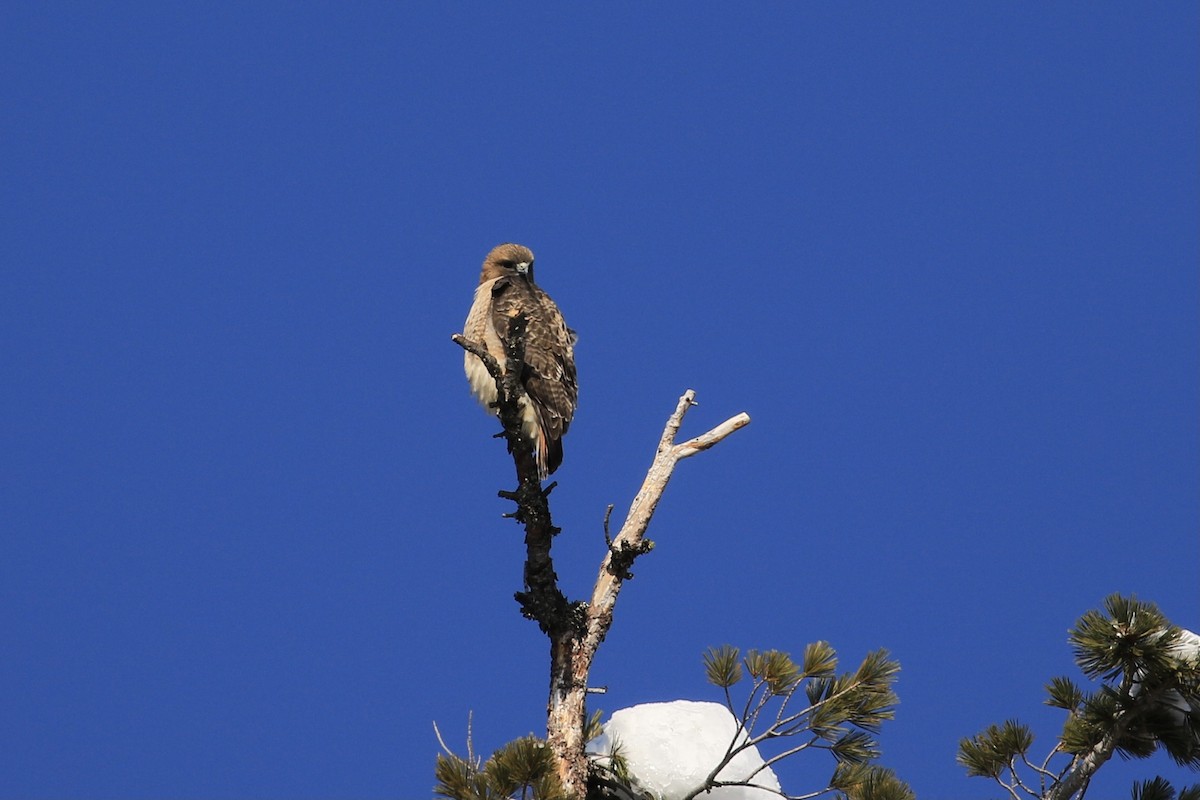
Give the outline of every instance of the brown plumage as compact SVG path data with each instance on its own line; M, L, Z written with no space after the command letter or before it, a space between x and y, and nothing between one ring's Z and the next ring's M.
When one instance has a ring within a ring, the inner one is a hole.
M576 409L578 392L573 351L575 338L552 299L533 281L533 253L524 246L508 243L494 248L484 261L479 283L465 326L464 335L469 339L482 343L503 368L506 361L505 346L509 320L519 313L524 313L528 321L525 346L525 369L520 379L527 396L523 400L524 432L533 442L540 478L546 479L562 462L561 438L567 431ZM493 414L497 396L495 382L477 357L467 352L464 364L473 395Z

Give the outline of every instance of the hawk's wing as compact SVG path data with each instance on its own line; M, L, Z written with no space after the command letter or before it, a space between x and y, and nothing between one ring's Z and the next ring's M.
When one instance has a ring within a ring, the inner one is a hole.
M509 321L519 313L524 313L528 322L526 336L525 367L521 382L534 405L547 453L547 469L552 472L561 460L561 437L568 429L577 406L578 390L573 352L574 334L567 327L561 313L550 297L539 288L523 281L503 277L496 280L492 288L492 325L501 340L507 342Z

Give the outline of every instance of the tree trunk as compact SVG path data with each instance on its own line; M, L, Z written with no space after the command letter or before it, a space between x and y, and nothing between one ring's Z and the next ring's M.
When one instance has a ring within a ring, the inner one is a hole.
M547 739L556 759L559 778L567 795L582 800L586 795L587 775L584 734L587 722L586 705L587 682L591 659L580 649L580 639L573 631L551 639L551 678L547 722Z
M456 334L451 339L479 358L498 385L497 409L519 481L517 491L500 491L500 496L517 502L517 511L509 515L525 526L527 551L523 591L516 593L523 615L538 622L551 641L550 691L547 712L547 738L565 794L574 800L586 800L588 768L585 750L586 706L589 672L598 648L612 624L614 606L623 581L632 578L630 568L636 558L654 546L644 538L651 517L678 461L706 450L751 421L743 412L700 436L678 445L673 442L688 409L695 405L695 391L687 389L667 422L652 464L618 535L610 541L589 603L569 602L558 586L550 550L557 529L552 522L547 498L554 483L542 490L530 443L523 435L519 400L524 390L518 380L523 368L525 320L522 314L511 320L503 370L482 344ZM605 518L605 535L608 539L608 522Z

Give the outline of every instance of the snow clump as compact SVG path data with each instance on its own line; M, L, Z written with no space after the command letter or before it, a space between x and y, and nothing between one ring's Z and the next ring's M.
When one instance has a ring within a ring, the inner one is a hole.
M589 752L603 756L611 754L615 746L642 790L647 790L658 800L680 800L702 785L727 752L736 735L739 745L747 740L746 731L738 731L738 722L726 706L716 703L679 700L671 702L643 704L616 711L603 727L603 734L588 745ZM755 785L719 787L701 796L704 800L764 800L779 797L780 785L774 772L768 767L756 772L764 763L756 748L751 747L738 754L716 777L724 781L747 781Z

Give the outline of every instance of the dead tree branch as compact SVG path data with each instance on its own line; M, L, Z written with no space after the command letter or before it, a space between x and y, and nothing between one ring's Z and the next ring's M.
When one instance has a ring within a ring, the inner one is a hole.
M488 352L484 345L454 333L451 339L481 360L497 385L497 413L501 422L509 453L513 456L518 483L516 491L500 490L498 496L516 502L516 510L507 515L524 526L527 553L524 569L524 589L514 595L524 616L537 622L551 640L582 628L581 603L570 603L559 588L551 554L551 539L561 531L553 525L548 499L553 483L543 489L540 483L532 443L523 432L521 402L525 394L520 378L524 368L525 334L528 320L523 315L517 315L509 323L504 369Z
M749 416L742 412L700 436L680 444L673 442L686 413L695 403L695 392L689 388L681 397L676 409L668 420L650 468L627 513L625 521L603 560L588 609L588 624L585 645L593 654L603 640L612 623L612 611L624 580L628 578L628 568L636 556L648 551L653 545L644 539L650 521L678 462L709 448L750 422Z
M745 413L738 414L704 434L681 443L674 442L686 413L695 403L695 391L688 389L667 421L652 464L617 536L609 542L589 604L569 601L559 588L550 551L553 538L560 530L552 524L547 496L555 484L541 488L531 442L522 434L521 399L525 393L519 380L523 369L526 319L518 315L509 325L505 368L480 344L455 333L452 340L481 359L498 388L497 413L517 471L518 489L498 493L515 502L518 508L510 515L524 526L527 555L524 571L524 590L515 594L525 617L536 620L551 642L551 670L546 737L558 764L558 774L568 795L583 800L588 774L584 735L587 720L585 706L590 669L597 651L612 624L615 603L623 582L633 577L630 569L635 559L654 547L645 535L655 509L678 462L710 448L751 421ZM608 516L604 527L608 539Z

